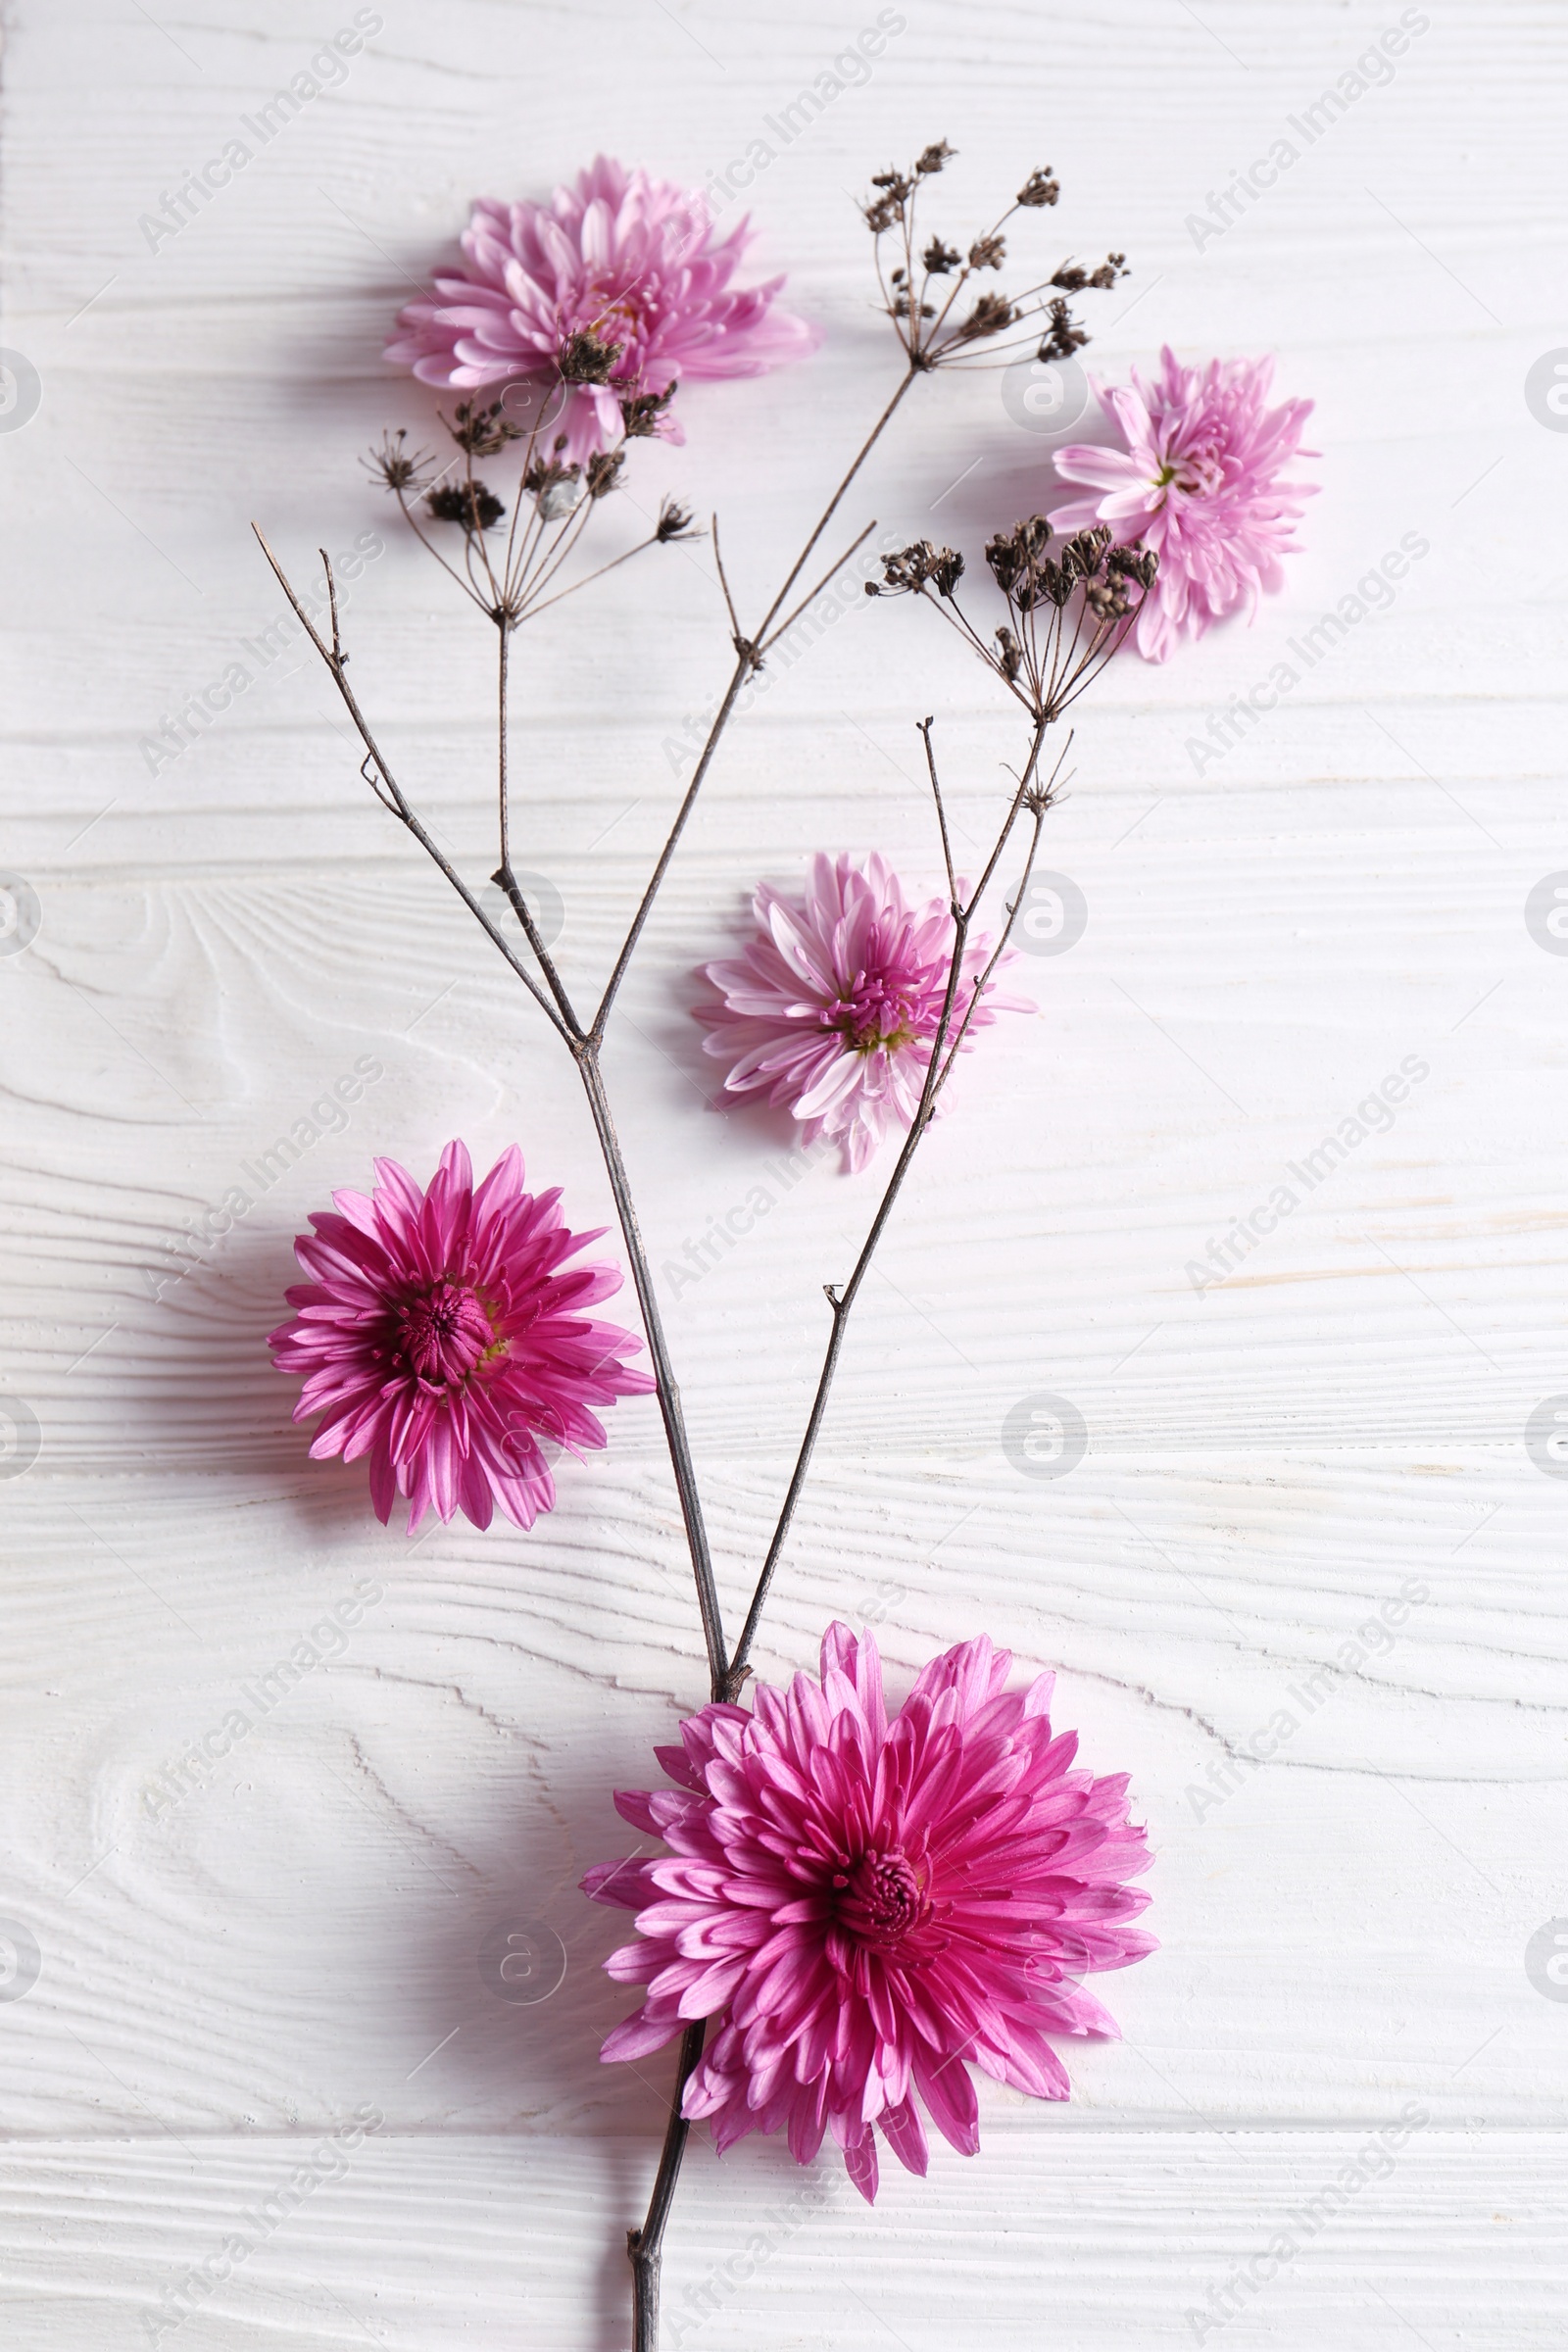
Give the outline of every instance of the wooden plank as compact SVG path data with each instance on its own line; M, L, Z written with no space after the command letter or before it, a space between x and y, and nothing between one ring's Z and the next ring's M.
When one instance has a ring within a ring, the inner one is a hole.
M1400 12L1209 0L1051 12L919 0L864 85L846 89L755 178L759 263L828 329L802 370L684 395L685 447L638 451L614 546L665 487L723 518L726 561L748 611L785 570L837 456L889 379L851 203L870 167L945 131L945 221L989 216L1024 166L1054 163L1065 186L1040 251L1127 247L1135 277L1091 320L1107 376L1180 349L1277 352L1280 384L1315 399L1323 495L1284 595L1160 671L1127 662L1102 684L1046 854L1089 906L1085 938L1062 958L1020 958L1040 1010L995 1031L965 1068L867 1287L758 1668L795 1669L837 1613L875 1625L901 1685L933 1649L981 1627L1060 1675L1060 1712L1151 1823L1161 1953L1106 1986L1126 2038L1076 2056L1064 2112L983 2092L985 2155L886 2183L876 2214L748 2145L719 2170L699 2139L669 2237L670 2345L1273 2344L1533 2349L1559 2339L1564 2126L1559 2006L1525 1972L1531 1937L1561 1912L1563 1487L1531 1458L1530 1414L1563 1390L1561 964L1525 929L1527 893L1563 858L1560 442L1520 395L1560 336L1560 102L1568 39L1551 0L1450 0L1374 86L1222 227L1218 197ZM353 588L355 675L391 755L476 878L490 863L488 647L357 470L383 420L437 431L435 396L388 373L379 343L412 284L448 251L475 188L541 189L597 146L701 181L733 159L875 12L590 5L378 11L386 21L340 85L308 105L206 210L150 251L142 218L354 12L20 5L7 34L7 334L40 368L44 398L26 429L2 439L4 863L37 890L42 929L0 967L0 1403L36 1413L40 1451L7 1481L1 1915L37 1937L40 1974L1 2006L0 2295L14 2335L50 2352L147 2342L162 2300L332 2130L368 2101L384 2123L172 2338L232 2352L266 2343L624 2342L619 2234L647 2185L667 2071L599 2069L624 1999L598 1967L619 1932L573 1891L588 1863L622 1847L609 1795L702 1693L702 1659L657 1421L646 1404L533 1534L438 1530L416 1546L368 1517L362 1480L306 1458L266 1358L293 1235L373 1151L426 1169L446 1137L519 1140L584 1224L609 1221L571 1071L540 1044L517 991L365 793L322 681L248 534L254 516L295 567L373 530L387 541ZM911 722L937 712L960 846L971 860L1019 753L980 671L925 615L864 600L857 576L815 608L721 757L624 999L611 1068L707 1483L725 1607L734 1619L784 1483L823 1335L820 1284L842 1273L872 1195L823 1164L798 1174L767 1122L717 1114L688 1011L759 874L788 879L811 847L882 847L935 879ZM709 542L637 562L600 591L594 630L543 620L518 664L526 858L562 890L573 985L612 956L726 666ZM1042 501L1044 447L1008 419L994 372L948 378L914 403L865 480L845 533L962 543ZM1431 2120L1255 2292L1234 2281L1413 2100ZM1003 1446L1007 1414L1064 1396L1084 1415L1083 1462L1060 1481L1021 1477ZM1303 634L1405 533L1430 543L1388 607L1318 661ZM488 1987L484 1939L531 1932L560 1987L532 2005ZM190 698L243 661L245 693L172 760L146 747ZM261 1159L359 1058L383 1074L272 1175ZM1375 1088L1414 1060L1406 1096L1318 1171ZM1299 672L1276 710L1226 726L1280 662Z
M887 2174L872 2212L825 2163L803 2175L775 2147L750 2142L719 2163L694 2148L666 2246L666 2340L677 2349L742 2340L766 2352L886 2343L930 2352L978 2326L1006 2352L1028 2352L1046 2325L1065 2352L1124 2345L1320 2343L1325 2327L1352 2352L1384 2352L1418 2339L1442 2348L1481 2337L1499 2352L1532 2352L1558 2343L1565 2159L1561 2135L1505 2132L1472 2134L1393 2123L1392 2145L1371 2133L1105 2132L1040 2116L985 2118L978 2160L937 2151L926 2182ZM614 2239L647 2183L646 2143L449 2135L439 2143L375 2135L347 2150L307 2132L291 2138L196 2140L188 2155L167 2143L46 2143L10 2152L0 2179L0 2253L10 2324L38 2352L84 2343L197 2343L215 2352L359 2343L444 2348L515 2340L608 2351L624 2340L624 2264ZM314 2158L318 2186L298 2179Z

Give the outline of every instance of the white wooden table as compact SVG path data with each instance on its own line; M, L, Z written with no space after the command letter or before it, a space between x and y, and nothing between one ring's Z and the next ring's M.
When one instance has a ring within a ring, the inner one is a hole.
M1322 487L1286 596L1156 672L1129 658L1084 708L1049 860L1085 894L1089 924L1071 953L1031 967L1041 1005L967 1065L957 1112L931 1139L854 1329L848 1364L758 1662L766 1675L811 1661L822 1625L861 1617L904 1677L937 1646L984 1629L1059 1674L1062 1715L1100 1770L1129 1769L1156 1848L1161 1951L1104 1987L1127 2035L1076 2054L1068 2109L982 2090L983 2155L894 2168L875 2211L773 2145L693 2147L667 2247L667 2343L1000 2352L1183 2345L1486 2348L1560 2342L1568 2005L1538 1932L1565 1913L1562 1598L1568 1486L1534 1461L1525 1432L1561 1391L1566 960L1527 929L1528 894L1567 862L1561 697L1568 450L1524 397L1542 356L1566 343L1561 216L1564 24L1551 0L1432 0L1429 25L1221 234L1191 225L1392 24L1396 7L1134 0L1110 10L922 1L858 85L767 164L749 196L771 266L828 331L809 368L683 399L690 439L639 454L632 489L721 511L734 575L755 603L892 374L851 200L878 165L949 137L944 214L966 232L1038 162L1066 189L1049 257L1125 246L1137 273L1092 321L1110 373L1166 339L1186 355L1277 350L1282 389L1316 402ZM0 2327L17 2352L353 2344L618 2349L626 2339L620 2232L641 2212L668 2076L600 2069L596 2047L626 1997L599 1973L622 1926L573 1891L622 1836L608 1793L702 1696L701 1652L651 1404L613 1415L613 1443L529 1534L434 1532L416 1550L367 1510L363 1474L308 1462L263 1341L292 1276L291 1236L376 1150L425 1171L462 1132L611 1221L590 1133L562 1060L459 907L368 798L318 668L254 650L282 609L248 523L303 570L318 546L387 531L349 614L359 690L467 867L487 871L487 649L354 463L434 398L382 367L393 311L449 249L473 193L541 193L600 148L697 183L814 82L872 8L594 0L571 8L397 0L338 86L313 101L175 235L141 222L354 14L295 0L18 0L5 57L6 342L36 369L41 405L0 439L8 556L3 866L36 892L40 927L1 964L6 1255L0 1395L37 1460L0 1489L6 1532L3 1914L38 1981L1 2003ZM983 674L909 608L857 607L784 672L729 740L625 998L610 1063L647 1223L662 1263L755 1183L778 1138L706 1104L685 974L729 938L741 892L818 847L880 847L932 877L913 719L937 713L959 813L977 840L1016 750ZM678 780L663 746L710 704L727 660L707 547L630 567L600 595L612 666L564 621L525 643L519 743L528 864L556 880L570 973L601 970ZM867 1186L821 1167L668 1312L733 1611L776 1499ZM865 482L857 521L978 540L1029 509L1045 451L1002 408L994 375L925 387ZM1388 609L1371 612L1221 760L1187 748L1412 532L1430 544ZM1189 1272L1408 1056L1428 1073L1217 1286ZM330 2175L171 2333L182 2281L360 2110L380 2128L321 2168ZM1041 1389L1082 1412L1089 1447L1070 1476L1023 1479L1000 1430ZM496 1926L535 1923L565 1963L554 1996L498 2000L478 1952ZM273 1186L240 1172L370 1055L385 1076ZM170 1775L359 1591L320 1656L183 1788ZM177 758L149 770L143 740L243 659L250 687ZM236 1187L255 1201L182 1277L180 1236ZM1425 2118L1376 2164L1342 2173L1401 2113Z

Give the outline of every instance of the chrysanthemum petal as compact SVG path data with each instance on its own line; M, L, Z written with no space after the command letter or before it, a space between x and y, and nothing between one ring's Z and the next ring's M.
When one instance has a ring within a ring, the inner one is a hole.
M812 326L775 307L782 277L744 288L731 283L750 238L744 221L715 236L702 195L600 158L544 204L477 199L462 241L465 269L435 276L436 300L406 305L383 356L429 383L477 387L510 380L545 385L562 404L553 424L566 445L558 454L577 464L621 438L620 396L663 392L675 382L755 374L807 356L820 339ZM617 350L608 384L563 383L560 361L566 342L585 331ZM684 436L667 411L653 428L670 441Z
M289 1291L295 1318L270 1335L276 1368L305 1376L295 1419L320 1416L311 1449L315 1457L368 1458L372 1505L385 1522L399 1494L408 1502L411 1533L432 1508L444 1522L460 1513L482 1529L498 1510L522 1528L554 1504L555 1487L538 1442L545 1438L579 1454L607 1442L595 1409L652 1389L651 1377L623 1360L642 1346L634 1335L581 1313L621 1285L613 1265L565 1263L598 1235L571 1233L563 1222L556 1192L534 1198L523 1191L523 1164L514 1146L476 1188L466 1147L453 1142L424 1193L398 1163L381 1158L373 1194L338 1193L336 1212L316 1212L295 1252L315 1281Z
M754 895L755 934L741 956L711 961L705 975L718 996L694 1009L708 1032L703 1050L727 1064L726 1092L760 1095L769 1104L788 1108L809 1143L821 1134L840 1145L851 1171L865 1167L887 1134L912 1121L938 1036L961 1036L964 1053L1001 1010L1034 1010L1029 1001L1000 994L992 977L975 997L991 954L989 940L970 934L946 1032L942 1030L955 940L951 906L944 898L913 904L882 857L874 853L863 862L817 854L801 896L789 899L764 882Z
M1318 485L1281 475L1304 451L1299 444L1312 402L1293 399L1271 409L1265 405L1274 368L1271 359L1212 361L1202 368L1185 368L1166 346L1156 380L1147 384L1135 369L1129 385L1095 390L1121 447L1074 443L1054 453L1057 476L1091 491L1054 510L1053 525L1067 534L1103 520L1122 538L1139 538L1158 556L1157 575L1139 610L1133 639L1145 659L1163 662L1184 636L1196 637L1229 613L1256 607L1258 597L1283 585L1282 556L1295 551L1294 525Z
M605 2045L608 2059L662 2045L682 2018L711 2015L715 2029L687 2087L683 2112L709 2120L720 2150L755 2131L786 2132L793 2156L808 2163L829 2130L863 2195L876 2189L875 2126L910 2171L924 2172L928 2154L920 2108L960 2153L978 2147L978 2109L969 2065L1044 2099L1066 2096L1068 2083L1053 2038L1115 2033L1114 2023L1077 1979L1141 1957L1152 1940L1129 1923L1148 1898L1125 1883L1151 1859L1127 1814L1125 1775L1097 1780L1073 1762L1076 1740L1050 1723L1051 1677L1009 1690L1010 1657L982 1637L932 1659L901 1709L889 1716L874 1642L835 1624L822 1641L820 1680L797 1674L786 1689L756 1688L753 1708L709 1706L683 1726L683 1746L660 1751L676 1792L621 1792L617 1809L672 1851L589 1873L584 1888L600 1900L636 1904L639 1937L608 1963L615 1981L647 1985L646 2006Z

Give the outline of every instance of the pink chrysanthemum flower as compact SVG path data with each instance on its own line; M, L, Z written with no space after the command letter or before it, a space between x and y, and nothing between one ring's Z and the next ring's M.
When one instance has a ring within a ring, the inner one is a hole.
M787 1106L809 1144L821 1136L843 1145L850 1170L863 1169L890 1128L907 1129L918 1103L947 990L955 929L948 901L936 898L917 909L880 855L872 854L861 868L851 858L817 855L802 899L787 899L764 882L753 896L758 934L739 957L707 964L706 976L722 995L722 1005L699 1005L696 1016L710 1029L704 1051L730 1063L724 1086L732 1094L761 1092L769 1104ZM948 1037L956 1037L990 953L989 940L970 934ZM976 1003L962 1048L1001 1010L1034 1010L1026 1000L998 994L993 979Z
M1184 634L1197 638L1218 619L1283 586L1282 555L1295 552L1294 525L1317 485L1279 477L1298 455L1314 456L1298 446L1313 402L1296 399L1266 408L1273 360L1211 361L1203 368L1185 368L1165 346L1160 376L1147 385L1135 369L1130 387L1094 388L1121 433L1123 447L1073 444L1054 453L1057 471L1066 481L1090 486L1092 493L1053 512L1053 526L1068 533L1102 521L1111 526L1116 539L1139 539L1158 555L1158 576L1140 609L1135 635L1138 652L1154 662L1166 660Z
M384 354L429 384L472 387L526 380L559 390L564 406L548 424L566 438L566 458L576 463L621 440L621 397L664 393L680 380L755 375L810 353L820 337L804 319L773 307L783 276L745 289L730 282L753 236L746 220L715 238L704 196L601 156L571 184L558 186L549 204L477 200L462 241L466 269L435 276L436 301L407 305ZM564 347L579 333L619 348L607 383L561 383L560 363ZM655 428L672 441L684 439L677 422L666 413Z
M591 1897L635 1910L642 1937L605 1964L616 1981L648 1984L645 2006L609 2035L602 2058L635 2060L668 2043L690 2020L713 2018L718 2027L684 2091L683 2113L710 2119L720 2151L749 2132L787 2131L791 2154L807 2164L831 2131L855 2182L869 2201L877 2185L876 2125L907 2170L924 2174L928 2150L916 2099L960 2153L977 2152L977 2099L965 2061L1036 2097L1066 2099L1070 2086L1052 2037L1117 2034L1112 2019L1077 1981L1086 1972L1125 1967L1154 1948L1154 1938L1130 1924L1150 1898L1127 1885L1152 1858L1127 1814L1126 1775L1100 1779L1071 1767L1077 1735L1054 1735L1048 1712L1053 1676L1008 1693L1009 1655L980 1637L934 1659L890 1723L875 1643L835 1624L822 1642L820 1685L799 1674L787 1692L758 1686L754 1710L711 1704L682 1726L683 1745L655 1751L679 1792L617 1792L621 1817L672 1849L670 1858L599 1865L582 1882Z
M583 1309L621 1287L617 1269L597 1263L562 1270L598 1233L572 1234L561 1220L559 1190L536 1197L524 1191L521 1153L510 1148L476 1190L466 1147L450 1143L426 1193L394 1160L375 1160L379 1183L369 1198L347 1190L332 1195L338 1213L312 1212L314 1235L298 1236L295 1253L312 1280L286 1292L297 1318L270 1335L277 1369L306 1376L294 1420L324 1412L310 1448L314 1457L368 1458L372 1502L385 1523L399 1494L409 1499L411 1535L431 1506L446 1523L460 1510L479 1528L489 1527L495 1506L522 1528L555 1505L555 1486L538 1442L543 1437L574 1452L606 1445L606 1432L591 1407L654 1389L653 1379L621 1361L643 1345L632 1333L584 1318Z

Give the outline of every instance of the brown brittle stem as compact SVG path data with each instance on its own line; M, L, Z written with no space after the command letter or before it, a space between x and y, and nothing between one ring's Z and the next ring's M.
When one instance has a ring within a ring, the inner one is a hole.
M323 662L368 754L361 771L375 770L366 776L378 797L414 836L465 904L564 1042L573 1043L559 1011L429 834L402 791L368 723L345 675L346 655L335 655L322 639L258 526L251 526L295 613ZM377 779L386 787L389 800L377 790Z
M509 764L509 645L514 623L503 608L493 614L499 633L498 689L498 817L500 865L491 878L509 901L540 967L562 1018L572 1038L579 1041L583 1034L574 1009L514 875L510 854Z
M397 483L399 504L418 539L498 626L498 867L494 879L509 901L540 978L499 928L437 846L392 774L347 683L334 586L326 565L333 630L328 649L263 540L264 552L328 670L365 748L363 771L378 797L433 859L524 985L576 1062L612 1193L643 1322L697 1595L713 1699L734 1700L750 1672L750 1654L822 1429L850 1316L985 986L998 965L1026 889L1051 790L1034 783L1051 710L1036 695L1030 754L979 886L960 904L927 719L922 729L941 834L955 937L919 1103L846 1284L826 1287L832 1324L808 1422L739 1642L729 1654L687 1427L622 1150L604 1080L602 1053L610 1016L720 742L748 682L826 582L802 597L799 585L841 505L917 375L930 372L963 342L992 330L969 322L947 332L953 306L974 271L965 264L923 339L924 277L915 293L912 220L905 220L906 333L895 315L905 368L755 630L742 629L721 560L719 569L735 656L734 667L589 1024L580 1021L512 864L509 704L511 628L625 562L635 548L568 585L554 585L584 527L591 499L548 540L541 503L531 516L514 563L520 504L514 509L499 586L478 519L471 446L466 442L465 485L471 524L465 534L466 581L425 535ZM645 2219L626 2238L633 2280L634 2352L658 2352L662 2245L690 2128L681 2111L686 2086L703 2054L707 2022L697 2019L684 2027L662 2151ZM1024 875L997 948L965 998L964 969L976 908L1026 805L1035 821ZM874 526L869 524L827 575L838 572Z
M708 2021L699 2020L687 2026L681 2039L675 2086L658 2172L644 2224L627 2232L627 2247L633 2275L633 2352L658 2352L662 2241L690 2128L680 2109L686 2082L702 2056Z
M861 444L752 638L737 635L735 668L698 759L697 765L613 965L588 1035L596 1043L601 1041L613 1004L742 688L760 662L760 645L848 491L918 373L912 366L906 369L886 406Z
M509 615L503 608L494 614L499 638L498 674L498 806L499 860L502 869L510 872L509 748L509 659L511 628Z
M597 1045L589 1038L578 1046L576 1057L610 1182L643 1317L657 1383L657 1394L682 1512L708 1654L712 1697L722 1696L726 1671L726 1654L720 1608L679 1392L660 1314L652 1271L640 1230L622 1153L603 1081Z
M832 1325L808 1422L781 1509L739 1642L730 1659L724 1696L733 1702L745 1681L750 1651L810 1465L843 1346L848 1320L913 1158L930 1122L935 1096L944 1073L944 1051L958 992L970 922L1022 805L1038 763L1048 721L1037 717L1028 760L996 849L981 883L966 905L954 904L955 935L944 999L919 1103L850 1277L842 1289L827 1287ZM1001 941L1003 947L1012 926L1020 893ZM1041 807L1035 812L1036 839L1044 811ZM940 795L932 762L932 779L940 810Z

